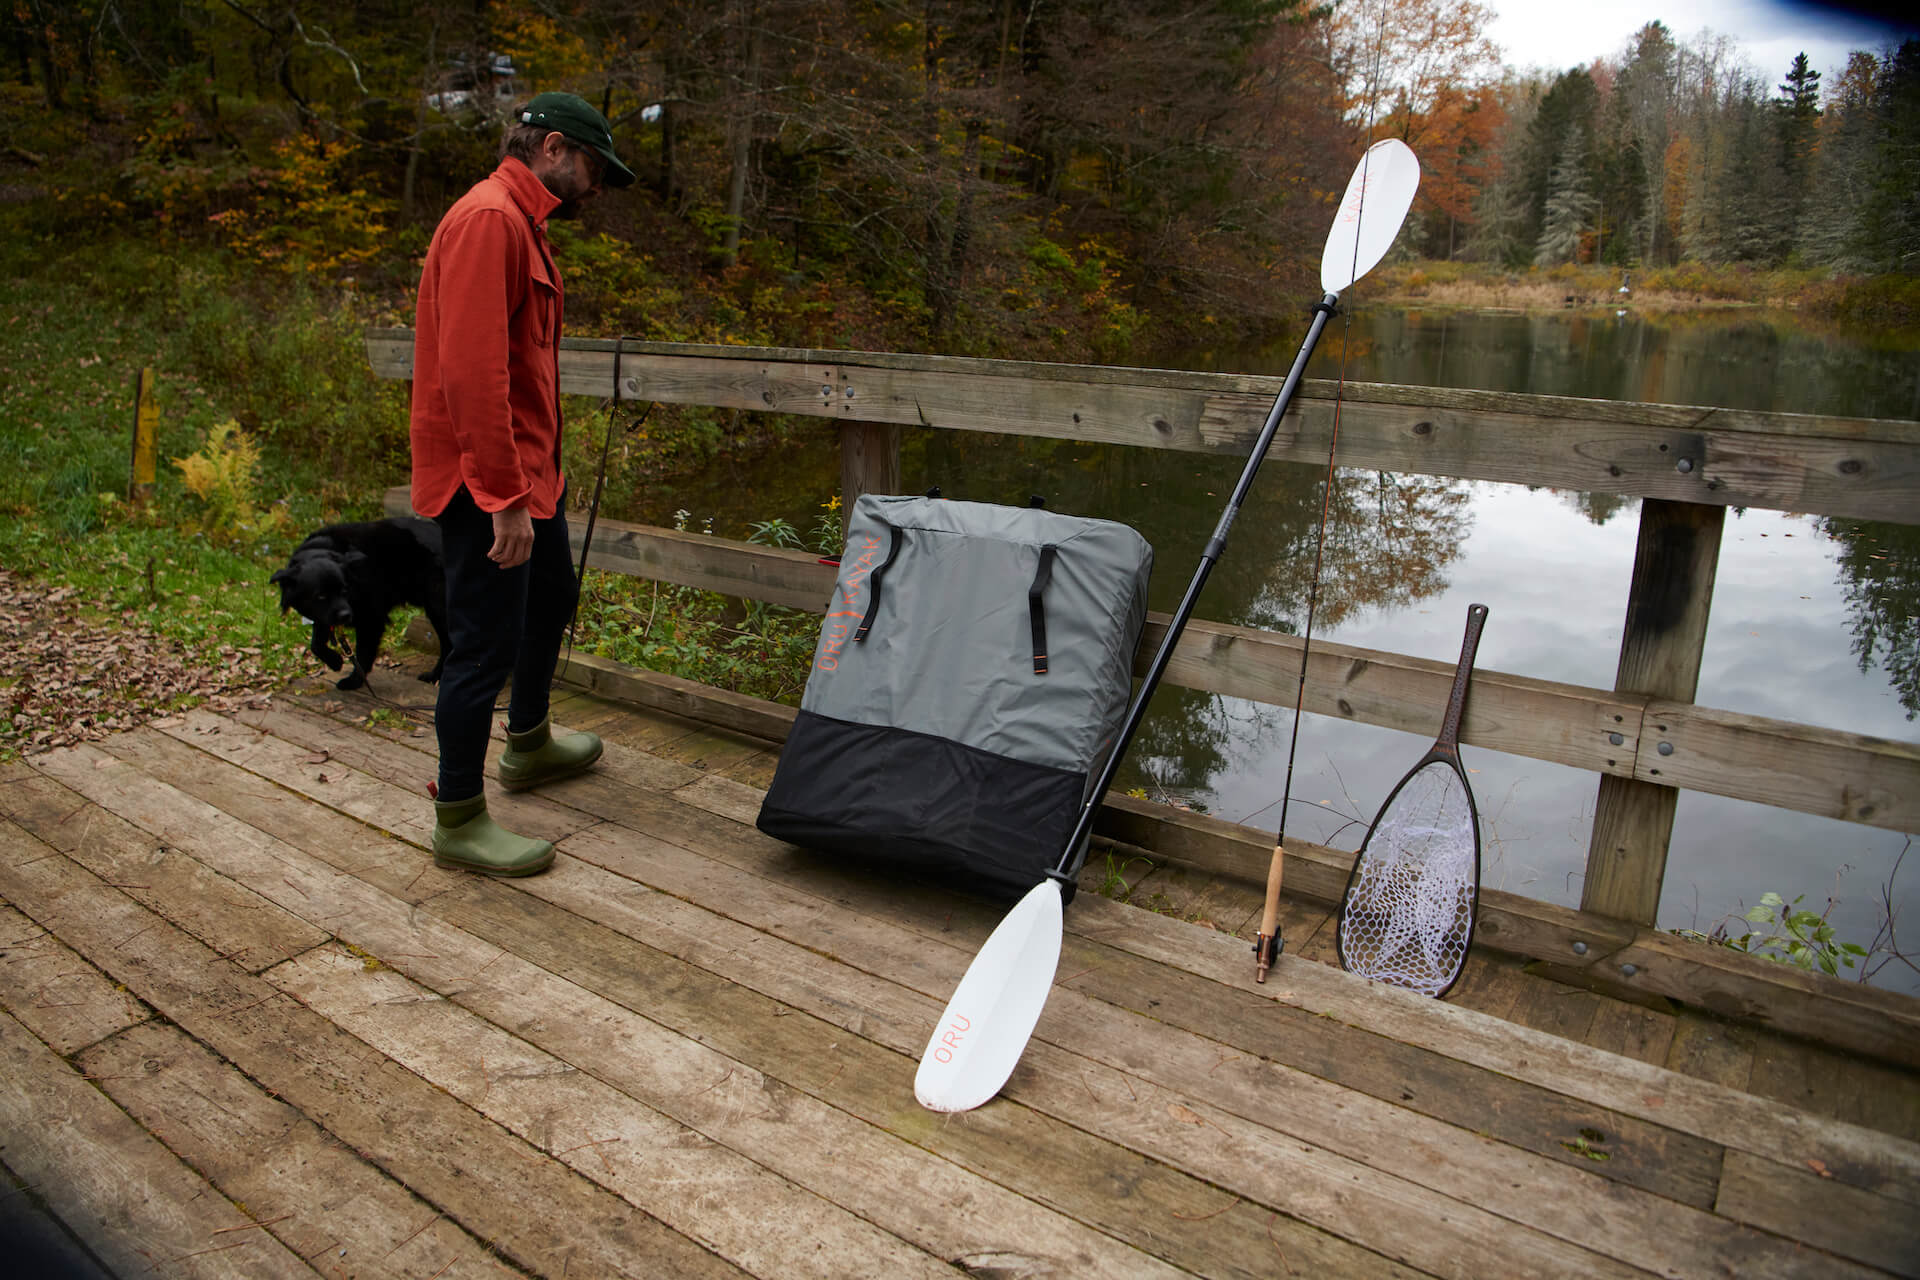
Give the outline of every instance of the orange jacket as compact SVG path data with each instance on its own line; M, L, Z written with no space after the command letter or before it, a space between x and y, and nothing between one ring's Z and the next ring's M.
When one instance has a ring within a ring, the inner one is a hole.
M535 519L553 516L562 491L558 357L564 294L545 233L546 219L559 202L521 161L510 157L454 204L438 225L426 256L418 297L411 410L412 506L422 516L438 515L463 483L481 510L492 512L524 506Z

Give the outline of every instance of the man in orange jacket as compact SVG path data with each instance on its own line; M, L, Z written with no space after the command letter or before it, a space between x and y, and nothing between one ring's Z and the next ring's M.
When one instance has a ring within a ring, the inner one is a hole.
M579 589L570 556L562 469L558 360L564 290L545 233L549 217L572 217L605 186L628 187L635 175L615 154L607 119L572 93L542 93L517 112L507 131L498 168L451 206L430 242L419 290L411 422L413 508L439 525L444 547L448 648L437 700L436 725L440 758L433 843L436 864L500 876L531 875L552 864L553 846L503 830L487 815L482 776L496 698L511 675L507 748L497 767L500 784L513 791L584 771L599 758L603 745L592 733L553 738L548 716L550 686Z

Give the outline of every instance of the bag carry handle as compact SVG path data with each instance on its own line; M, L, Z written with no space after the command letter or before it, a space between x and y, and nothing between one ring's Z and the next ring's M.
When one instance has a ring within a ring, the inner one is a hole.
M1043 596L1049 581L1057 547L1051 543L1041 547L1037 572L1028 592L1029 609L1033 651L1033 667L1035 675L1046 675L1048 668L1046 630Z
M882 578L888 568L894 563L905 540L902 531L896 526L882 521L891 536L888 556L869 576L870 601L862 620L852 639L855 643L864 642L874 623L881 598Z

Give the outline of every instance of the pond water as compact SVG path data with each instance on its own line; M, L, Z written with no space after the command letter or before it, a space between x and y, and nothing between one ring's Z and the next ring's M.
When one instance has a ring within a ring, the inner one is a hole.
M1480 667L1604 689L1612 687L1637 532L1637 502L1604 496L1342 469L1328 533L1314 638L1454 661L1470 602L1489 606ZM1338 376L1344 344L1348 379L1871 417L1920 417L1920 354L1797 329L1787 318L1742 312L1656 316L1361 309L1331 325L1310 374ZM1907 741L1920 741L1920 528L1738 510L1727 519L1697 701L1703 705ZM1683 791L1677 812L1659 924L1708 930L1773 891L1829 915L1841 939L1871 945L1892 911L1920 956L1920 865L1901 864L1906 835ZM940 485L948 497L1015 504L1042 493L1052 509L1130 522L1156 547L1153 608L1172 611L1244 460L1011 437L908 430L903 441L903 488ZM1163 687L1117 783L1269 831L1280 823L1292 710ZM1481 812L1484 884L1577 906L1598 777L1594 774L1468 746L1461 749ZM1201 618L1299 632L1305 623L1324 468L1268 462L1196 609ZM1356 849L1373 812L1432 739L1310 715L1301 722L1287 835ZM748 522L780 515L804 530L837 484L837 449L829 431L748 464L724 463L611 515L664 525L682 508L723 535L744 537ZM1296 349L1292 343L1264 349L1191 353L1156 362L1163 367L1283 374ZM1920 993L1920 973L1877 956L1877 984Z

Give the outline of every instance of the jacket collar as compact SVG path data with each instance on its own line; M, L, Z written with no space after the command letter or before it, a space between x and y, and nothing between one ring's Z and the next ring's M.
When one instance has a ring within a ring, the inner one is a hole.
M509 156L502 159L492 176L503 183L515 203L536 227L543 227L552 211L561 203L532 172L528 166L516 157Z

